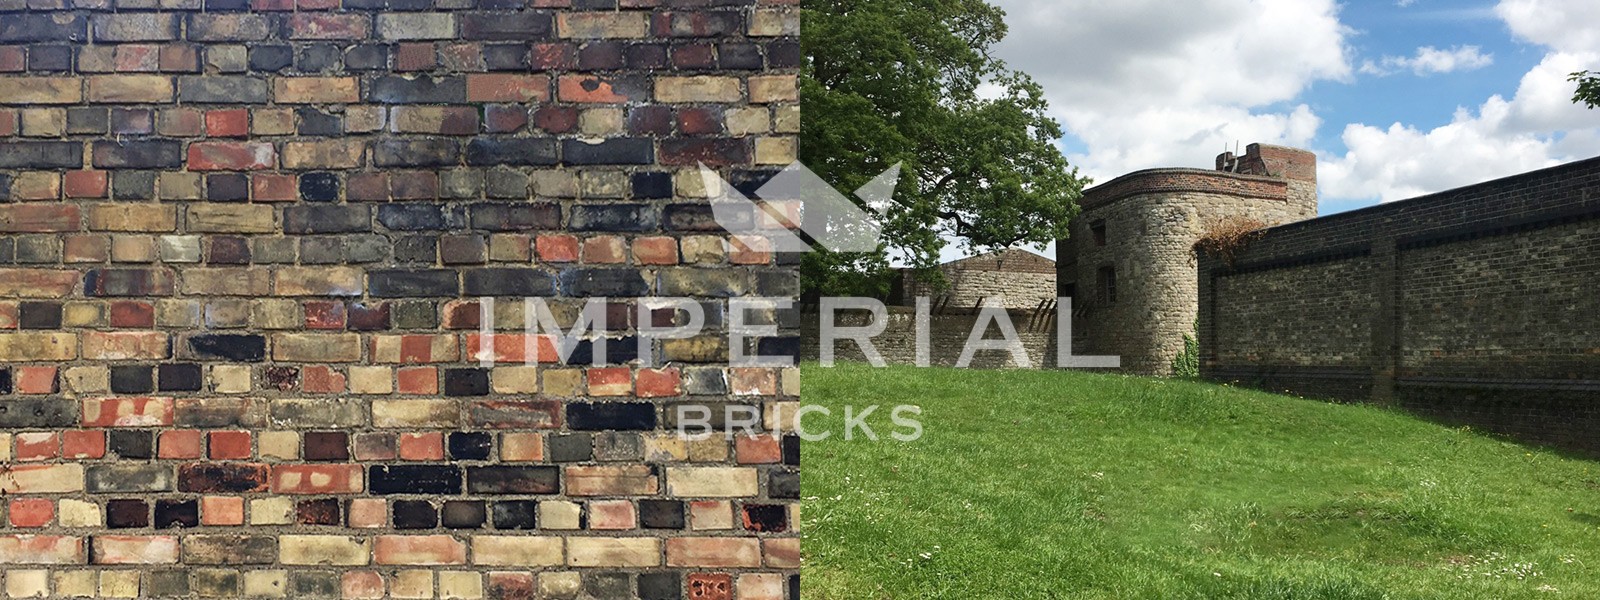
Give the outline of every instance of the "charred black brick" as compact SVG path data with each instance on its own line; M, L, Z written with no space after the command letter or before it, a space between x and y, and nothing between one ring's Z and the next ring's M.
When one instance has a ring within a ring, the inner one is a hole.
M799 466L801 462L801 448L799 435L785 435L782 439L782 451L783 463L786 465Z
M559 434L553 433L548 436L546 447L546 452L550 461L559 463L587 461L593 459L593 436L588 433L567 433Z
M83 42L87 40L88 21L84 15L58 14L51 11L29 14L9 14L0 20L0 43L61 42Z
M456 368L444 370L444 396L483 396L489 394L489 369L473 368Z
M626 45L616 41L592 41L582 46L579 50L577 57L577 69L584 71L609 70L623 69L627 64L626 57Z
M370 492L374 494L461 494L463 475L460 467L440 465L374 465L369 468L368 484Z
M628 47L626 51L626 60L628 68L637 69L658 69L665 68L669 65L667 48L666 44L652 43L646 44L635 44Z
M111 194L113 199L120 200L151 200L155 198L155 190L159 173L154 171L114 171L111 178Z
M723 227L716 222L711 206L704 204L673 204L663 208L663 219L664 229L670 231L722 231ZM753 219L739 218L736 222L728 224L730 228L738 229L747 227L754 222Z
M70 70L73 62L72 47L51 45L49 46L34 46L28 50L27 62L28 70L35 72L57 72Z
M261 362L265 356L265 339L263 335L240 334L200 334L188 338L188 344L191 351L200 358L215 358L239 362Z
M23 397L5 400L0 406L0 428L35 428L74 427L78 420L78 409L76 400L56 398ZM6 379L9 387L10 372L7 371ZM52 383L52 390L59 385Z
M90 463L85 468L85 490L91 494L149 492L171 492L174 488L173 468L168 464L145 463L141 464L113 463L96 464Z
M334 173L316 172L301 175L299 181L299 192L301 199L313 202L331 202L339 200L340 184L338 176Z
M672 174L664 172L639 172L633 174L631 180L632 196L637 199L651 199L672 198L674 190Z
M61 328L63 305L58 302L38 302L24 301L19 304L18 327L22 329L57 329Z
M718 67L726 70L759 70L763 68L764 62L760 46L756 44L744 43L726 43L717 45L717 51Z
M485 432L453 432L448 435L447 445L450 457L456 460L484 460L490 457L492 434Z
M112 366L110 376L110 387L112 392L122 394L140 394L154 392L153 369L148 365L129 365L125 366Z
M249 264L251 254L247 238L241 237L221 236L207 237L207 262L214 264Z
M610 203L606 204L579 204L571 208L570 228L575 231L638 232L653 231L658 227L658 214L656 208L647 204L625 203Z
M336 526L342 523L341 503L338 499L329 498L325 499L302 500L296 503L296 519L298 523L306 525L313 525Z
M469 467L467 471L467 485L469 493L492 494L555 494L560 492L559 469L553 466L485 466L481 467Z
M715 167L719 166L746 165L751 162L752 144L743 138L673 138L661 140L660 161L663 165L693 166L699 164Z
M447 265L480 264L486 262L488 248L486 236L471 234L463 235L447 235L440 238L439 249L441 262Z
M214 173L205 176L206 190L206 198L211 201L239 202L248 201L250 192L248 179L247 175L236 173Z
M460 209L437 204L386 204L379 207L377 215L378 222L388 229L399 231L443 230L461 228L466 224L465 212Z
M267 466L259 464L231 463L196 463L181 465L178 470L178 491L201 493L240 493L266 490L268 478Z
M392 512L393 524L396 529L430 529L438 526L439 522L438 512L430 502L419 500L401 500L393 503Z
M492 503L492 519L495 529L533 529L536 525L537 502L531 501L500 501Z
M401 329L431 329L438 326L439 318L437 308L433 301L421 300L415 301L398 302L393 307L393 318L395 327Z
M457 141L446 139L386 140L375 143L373 147L373 161L377 167L437 167L458 165L460 158L460 148Z
M365 263L382 262L388 259L392 244L385 236L370 234L343 236L346 250L345 262L353 264Z
M369 207L357 205L296 205L284 208L284 233L291 234L337 233L371 231L371 213Z
M547 11L532 10L513 13L466 13L462 15L462 39L492 41L502 40L521 41L536 41L551 38L553 27L552 14Z
M509 138L503 139L477 138L468 143L466 156L467 164L474 166L509 165L520 166L534 166L553 165L557 163L557 148L555 140L548 138Z
M464 290L467 295L476 296L550 296L555 294L555 278L547 272L533 269L505 268L483 268L469 270L464 273L465 285Z
M779 40L768 44L766 49L768 68L775 69L798 68L801 63L801 45L796 41Z
M788 360L793 363L798 364L800 353L800 337L770 337L757 340L756 353L761 356L776 359L780 358Z
M368 272L368 292L372 297L387 298L442 296L457 296L459 292L459 284L456 271L450 270L374 270Z
M0 368L0 395L10 394L13 388L12 372L8 369Z
M248 56L249 68L254 71L261 71L276 72L288 67L292 64L294 56L293 47L285 45L263 45L249 48Z
M441 520L444 527L455 529L475 529L483 526L487 520L487 507L484 501L459 501L453 500L445 502L441 511Z
M153 432L138 430L112 429L107 432L107 444L109 452L119 458L140 459L148 459L154 456Z
M199 526L199 508L197 500L158 500L155 506L154 515L154 526L158 529L181 528L190 528Z
M119 141L102 140L92 142L92 163L94 167L104 169L174 169L183 165L182 142L168 140Z
M314 431L303 434L303 446L302 457L308 461L346 461L350 459L348 433L340 431Z
M338 264L347 260L342 238L335 236L300 237L300 263L305 264Z
M352 47L344 55L344 67L351 70L378 70L387 68L388 60L388 46L379 44L365 44Z
M197 364L162 364L157 366L158 380L158 390L163 392L170 391L190 392L202 390L203 379L201 366Z
M250 9L250 2L247 0L205 0L204 7L207 12L233 12L246 11Z
M567 295L574 297L633 297L647 295L650 290L650 285L639 271L629 269L607 268L571 268L562 270L559 277L562 291Z
M106 518L107 526L112 529L149 527L150 522L150 507L144 500L132 499L116 499L106 502Z
M780 533L788 530L788 512L787 507L780 505L746 504L743 508L743 516L745 525L748 530L757 532Z
M83 147L81 143L71 142L10 142L0 145L0 169L46 169L81 168L82 162Z
M72 134L106 134L109 130L109 113L107 109L95 107L72 107L67 109L67 133Z
M482 51L487 69L493 71L524 71L530 69L529 48L524 44L485 44Z
M426 76L409 77L390 75L377 78L368 87L368 101L390 104L446 104L466 102L466 92L465 79L458 77L443 77L437 78Z
M575 166L588 165L645 165L654 163L654 145L651 140L643 138L613 138L597 143L591 143L580 140L567 139L562 142L562 164Z
M432 264L437 260L437 238L429 235L414 235L401 237L395 240L394 255L396 261L403 264L407 263Z
M303 136L335 136L342 135L344 131L343 118L338 115L327 113L316 108L299 108L296 112L298 119L297 133Z
M586 572L582 577L584 591L586 595L596 598L635 598L632 587L633 581L632 575L621 573L602 573Z
M339 46L332 44L313 44L305 47L301 50L295 62L296 68L300 71L309 73L338 70L340 66L343 53Z
M187 76L179 78L179 101L186 103L257 104L265 104L268 100L268 85L264 78L241 76Z
M645 528L682 530L685 526L685 507L683 502L675 500L653 500L648 499L639 501L639 514L641 526Z
M800 492L800 479L798 471L774 471L769 475L768 484L768 496L775 499L798 499Z
M561 228L560 207L552 203L521 204L478 204L470 207L471 228L492 231L553 230Z
M642 600L682 600L682 591L683 587L681 574L676 572L640 573L638 581L639 595ZM798 594L792 597L798 598Z
M599 403L576 403L567 405L567 423L571 429L581 431L623 430L650 430L656 427L656 418L655 405L645 402L603 402Z

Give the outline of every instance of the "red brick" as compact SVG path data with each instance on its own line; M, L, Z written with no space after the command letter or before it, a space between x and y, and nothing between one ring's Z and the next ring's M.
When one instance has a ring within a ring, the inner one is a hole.
M112 327L131 328L149 328L154 326L154 308L151 303L135 301L120 301L111 303L110 312L110 323Z
M567 70L576 67L577 61L576 47L572 44L566 43L537 43L532 46L530 57L532 69Z
M286 494L350 494L362 492L364 487L363 468L359 465L274 465L271 470L271 489L273 493Z
M0 233L42 233L78 231L81 226L81 216L77 206L53 204L18 204L16 205L0 206Z
M330 367L324 366L307 366L302 369L302 391L309 393L343 393L346 389L346 375Z
M263 173L250 175L252 200L259 202L281 202L294 201L298 199L298 183L297 176L290 174L274 174Z
M206 496L200 500L201 520L203 525L224 526L235 526L244 524L244 499L240 497L224 496Z
M399 455L402 460L442 460L444 456L442 433L434 432L427 433L401 433L399 440Z
M202 432L197 430L168 430L160 433L157 446L157 457L165 459L195 459L203 456L203 439Z
M526 364L528 356L528 334L518 333L498 333L493 336L492 349L485 348L482 334L466 334L467 351L469 359L476 360L491 358L495 363ZM534 362L553 363L560 360L553 335L540 334L534 336Z
M168 334L161 331L127 331L105 332L86 331L81 334L83 356L88 359L105 360L160 359L168 357L169 343Z
M250 8L254 11L261 11L265 12L272 11L291 11L295 10L296 6L295 0L250 0Z
M96 171L80 170L80 171L67 171L64 176L63 191L68 198L103 198L107 197L109 177L107 171Z
M104 431L94 430L72 430L62 432L62 457L69 459L96 459L101 458L105 455L106 445L106 435Z
M639 369L637 373L636 388L638 396L642 398L667 397L682 395L681 382L681 374L677 368L663 368L661 369Z
M548 133L567 133L572 131L576 128L579 116L579 110L573 107L545 105L537 109L533 116L534 124L540 129Z
M169 426L173 424L174 404L172 398L98 398L83 400L82 427L136 427ZM196 438L194 442L198 446L198 432L194 432Z
M172 564L178 562L179 550L178 538L174 536L125 536L97 535L92 539L94 564Z
M410 367L399 369L397 373L398 391L402 394L409 394L432 395L438 393L438 376L436 367Z
M60 447L58 434L51 432L29 432L15 434L15 447L14 456L17 461L39 461L57 458L60 454Z
M244 137L249 135L249 109L227 109L225 110L210 110L205 113L205 126L206 134L211 137Z
M536 253L541 262L576 262L579 257L579 242L575 236L563 234L539 235L535 243Z
M195 142L190 144L188 152L188 165L189 170L208 171L234 171L257 170L274 168L276 164L276 152L272 144L255 142Z
M632 502L625 500L616 500L612 501L594 501L589 504L589 524L591 530L629 530L637 527L637 512Z
M627 96L616 92L613 87L613 83L601 77L589 75L561 75L558 81L558 98L564 102L593 103L626 103L630 100Z
M26 61L23 47L19 46L5 46L0 48L0 72L22 72L26 70Z
M0 268L0 297L23 298L60 298L72 293L80 278L79 273L75 271L23 268ZM4 209L10 207L0 207L0 229L4 228Z
M632 249L635 260L641 265L671 265L679 263L677 240L671 237L659 236L637 238L633 240Z
M306 329L331 330L341 330L345 328L346 318L346 305L339 301L308 301L304 304L305 322Z
M543 102L549 100L549 77L544 75L492 74L468 74L467 79L468 102Z
M26 528L35 528L47 526L54 517L54 505L51 500L42 498L13 499L9 504L8 511L9 522L13 527Z
M338 39L357 40L366 38L371 30L370 20L366 15L322 14L295 14L290 17L288 24L288 37L295 40L308 39Z
M692 573L687 577L686 587L690 598L696 600L733 600L733 580L731 575L715 573Z
M395 51L395 71L428 71L437 67L437 57L433 43L404 43L398 45Z
M199 72L199 50L197 46L189 45L165 45L160 48L158 62L159 71L173 73L190 73Z
M380 535L375 538L374 547L374 560L379 565L458 565L466 563L466 544L448 535L423 535L419 536L399 535Z
M248 459L252 454L252 434L247 431L214 431L209 433L209 457L214 460L233 460Z
M529 123L529 112L525 107L514 105L490 105L485 108L485 122L486 130L490 133L509 133L519 131Z
M589 394L595 396L621 396L631 394L631 373L629 367L610 367L608 368L593 368L585 369Z
M26 366L15 369L15 389L18 394L52 394L59 392L59 384L57 376L57 368L50 366Z

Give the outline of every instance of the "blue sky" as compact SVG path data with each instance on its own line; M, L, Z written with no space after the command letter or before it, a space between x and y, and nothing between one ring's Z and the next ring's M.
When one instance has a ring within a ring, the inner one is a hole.
M1571 105L1567 72L1600 68L1600 0L1349 0L989 0L1007 11L1010 36L993 50L999 57L1038 80L1069 135L1060 143L1072 163L1099 182L1139 168L1174 166L1208 167L1223 147L1260 141L1308 148L1318 153L1323 215L1410 197L1600 154L1600 111Z

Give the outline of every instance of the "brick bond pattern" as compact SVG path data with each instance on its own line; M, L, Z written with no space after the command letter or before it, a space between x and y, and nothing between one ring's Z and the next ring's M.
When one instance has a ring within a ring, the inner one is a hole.
M714 223L692 166L702 162L749 183L796 156L797 9L765 0L186 0L0 0L0 413L1 568L8 597L574 598L794 598L798 587L798 442L781 425L798 400L796 369L729 367L723 333L647 346L616 324L608 364L580 346L573 364L557 364L542 339L536 368L521 366L523 339L507 332L488 351L504 363L480 369L477 297L548 296L565 327L587 296L614 296L611 323L626 323L638 296L700 296L718 325L730 295L793 296L798 282L789 263L753 242L732 244ZM752 407L767 414L768 433L690 442L671 436L672 406L692 401ZM760 339L761 349L793 352L793 336ZM496 327L520 331L520 314L497 309ZM645 368L633 357L650 352L666 367ZM682 316L658 310L651 319L671 323Z
M1273 228L1242 250L1232 268L1209 256L1200 260L1202 373L1208 376L1314 396L1391 403L1450 422L1463 423L1594 454L1600 451L1600 411L1593 402L1600 389L1600 302L1594 293L1600 256L1600 161L1592 159L1414 199Z

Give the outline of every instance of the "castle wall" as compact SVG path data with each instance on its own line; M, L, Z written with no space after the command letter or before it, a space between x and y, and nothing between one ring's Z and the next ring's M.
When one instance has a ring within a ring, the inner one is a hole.
M912 305L916 297L928 297L936 302L947 302L948 307L969 309L979 305L986 299L995 298L999 305L1009 309L1033 309L1056 298L1057 287L1055 265L1043 257L1027 257L1023 260L1006 260L980 256L942 265L948 287L941 292L917 281L910 271L905 272L905 293L901 299L902 304ZM1009 254L1027 251L1013 250L1003 254Z
M1194 334L1199 294L1193 246L1213 224L1231 217L1253 218L1267 223L1285 223L1315 217L1314 186L1309 205L1303 196L1291 201L1297 182L1266 176L1191 169L1160 169L1130 174L1088 191L1082 201L1083 211L1073 225L1071 238L1058 242L1059 292L1074 295L1074 332L1085 340L1079 354L1119 355L1125 372L1169 376L1173 359L1184 350L1184 336ZM1105 293L1104 268L1114 271L1116 299L1110 302ZM1104 225L1104 246L1097 237L1094 228Z
M1212 256L1199 258L1202 370L1207 377L1321 397L1392 403L1423 414L1590 452L1600 452L1600 403L1600 295L1600 193L1600 159L1592 159L1419 198L1269 229L1239 253L1232 266Z
M977 320L975 314L938 314L929 317L930 364L937 366L955 366ZM1011 311L1009 315L1033 368L1052 367L1056 364L1055 326L1050 314L1040 315L1030 311ZM875 348L888 364L914 365L916 357L915 313L903 307L889 307L888 323L884 331L872 340ZM820 357L820 340L819 315L815 313L801 314L801 358L813 362ZM1011 354L1003 351L984 350L974 353L970 367L988 369L1014 367ZM866 358L854 341L838 341L834 344L836 360L864 362ZM834 321L841 326L857 327L871 323L870 315L860 312L841 312ZM1002 339L1000 331L989 322L989 326L985 339Z

